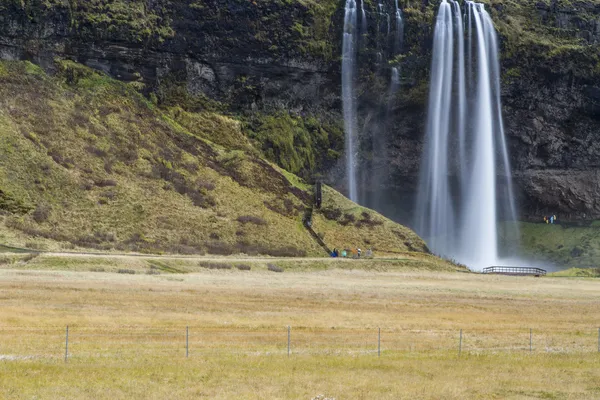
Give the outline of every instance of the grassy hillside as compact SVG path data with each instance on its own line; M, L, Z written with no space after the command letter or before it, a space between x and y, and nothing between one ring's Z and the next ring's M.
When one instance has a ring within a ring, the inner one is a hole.
M53 249L77 247L152 252L229 254L238 253L290 256L323 254L322 250L302 225L302 216L311 203L311 189L295 177L261 158L242 133L240 121L212 112L190 113L176 108L161 110L136 92L134 88L72 62L57 61L58 75L51 77L29 62L1 62L0 70L0 244ZM363 246L382 251L424 251L425 245L415 234L371 211L358 207L333 190L325 187L324 196L325 212L314 216L314 230L332 247Z
M521 222L519 226L520 232L520 240L519 245L521 254L528 258L541 261L549 261L561 267L595 268L600 266L600 227L596 221L588 226L571 226L558 224L530 223ZM506 243L514 244L514 238L508 238L503 236L502 240Z

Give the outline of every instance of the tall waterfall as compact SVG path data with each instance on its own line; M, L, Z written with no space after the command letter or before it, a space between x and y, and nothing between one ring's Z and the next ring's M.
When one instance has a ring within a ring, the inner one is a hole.
M465 16L468 20L468 31L465 39L463 15L457 1L441 0L435 28L427 126L418 195L416 228L428 243L433 252L454 259L477 270L496 264L499 260L497 222L500 217L515 221L516 215L501 110L497 37L490 17L482 4L467 1ZM504 178L503 183L507 188L501 197L497 189L500 177ZM467 65L465 68L465 40L467 44Z
M354 84L354 80L356 68L357 38L357 15L356 0L346 0L343 42L342 57L342 92L345 138L346 166L346 173L348 181L348 188L349 196L352 201L358 201L355 165L355 157L356 153L355 142L357 139L357 125L356 106Z
M395 13L396 25L396 29L394 45L394 51L396 55L402 50L403 42L404 27L404 23L401 10L398 4L398 0L395 0L395 6L396 10Z

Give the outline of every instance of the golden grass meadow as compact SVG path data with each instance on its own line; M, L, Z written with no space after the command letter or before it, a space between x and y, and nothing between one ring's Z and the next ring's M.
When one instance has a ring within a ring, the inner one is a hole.
M490 276L453 271L452 267L419 269L426 261L402 260L243 260L249 271L235 268L243 262L236 258L209 259L140 257L42 255L34 259L3 264L0 269L0 398L13 399L51 398L174 399L505 399L600 399L600 359L598 333L600 322L600 281L592 278L541 278ZM284 273L268 271L268 264L279 264ZM69 329L68 359L65 363L66 325ZM460 329L463 333L461 355L459 351ZM378 351L379 328L381 332L381 355ZM288 357L288 325L290 329L290 353ZM229 269L214 267L218 264L233 266Z

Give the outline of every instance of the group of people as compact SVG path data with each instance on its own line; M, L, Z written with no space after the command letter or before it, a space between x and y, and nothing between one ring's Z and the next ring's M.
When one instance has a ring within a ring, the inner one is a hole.
M346 257L353 258L361 258L362 254L362 250L360 248L346 249L341 250L341 251L336 248L335 247L331 253L331 257L338 258L336 257L348 258ZM367 258L368 257L372 257L373 253L371 249L368 249L366 253Z
M544 216L544 222L547 224L555 224L557 222L557 218L556 215L551 215L553 216Z

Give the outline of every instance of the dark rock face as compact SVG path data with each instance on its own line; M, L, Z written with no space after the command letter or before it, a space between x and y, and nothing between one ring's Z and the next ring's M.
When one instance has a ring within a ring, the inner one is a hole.
M521 52L506 56L503 61L505 71L517 72L511 76L505 74L503 89L504 112L507 134L510 140L512 161L516 185L520 192L521 208L524 219L539 220L543 215L560 214L567 219L596 219L600 217L600 205L596 199L600 193L600 135L600 92L598 63L600 52L598 44L600 40L600 4L589 1L566 3L553 0L550 5L537 4L535 14L540 22L556 32L556 43L568 42L545 51L534 50L529 54Z
M314 19L307 7L300 4L286 5L276 1L257 2L219 1L152 0L125 2L118 0L73 3L74 10L67 4L47 5L42 1L28 0L23 7L19 1L0 6L0 56L5 59L28 59L51 70L55 56L69 58L122 80L144 83L147 92L157 91L162 84L183 84L191 95L201 95L231 104L233 109L278 107L292 109L331 107L331 99L323 95L323 88L329 87L333 93L337 82L331 82L327 63L300 50L305 42L303 29L311 25Z
M162 102L179 102L175 92L221 102L233 113L274 112L325 114L341 119L340 57L344 1L324 0L317 9L303 2L219 0L109 0L89 2L9 0L0 5L0 57L7 59L28 59L50 70L54 67L54 56L69 58L126 81L138 83L146 94L154 93ZM575 219L600 219L600 139L600 51L600 5L594 0L577 2L524 0L521 5L492 4L491 13L501 35L504 119L522 217L536 219L547 213ZM422 1L416 4L400 1L405 17L405 43L400 58L391 53L385 17L368 7L369 32L359 52L359 85L361 161L362 202L404 222L410 222L418 178L426 111L433 19L439 2ZM401 67L401 88L396 94L389 94L390 65ZM333 185L342 181L342 167L329 171ZM382 1L393 19L394 1Z

